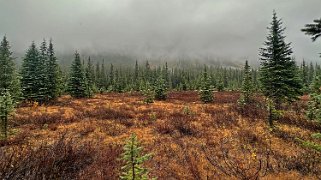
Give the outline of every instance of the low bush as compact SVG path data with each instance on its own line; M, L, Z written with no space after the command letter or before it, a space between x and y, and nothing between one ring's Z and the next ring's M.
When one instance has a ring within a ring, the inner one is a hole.
M0 155L1 159L0 164L0 178L3 179L74 179L78 173L93 162L93 157L95 153L90 144L86 144L80 145L76 142L72 140L65 140L65 136L61 136L59 140L56 141L52 144L42 145L39 147L35 148L20 146L9 148L0 148Z

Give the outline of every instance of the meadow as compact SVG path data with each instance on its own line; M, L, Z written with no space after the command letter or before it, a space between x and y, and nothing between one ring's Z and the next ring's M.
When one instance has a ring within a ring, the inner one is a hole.
M321 124L306 119L305 112L308 96L301 97L300 101L283 107L282 115L278 118L274 129L269 128L267 121L267 115L264 98L258 95L254 96L254 102L240 109L237 102L241 93L235 92L214 92L214 102L206 104L200 102L197 91L187 91L181 92L173 91L168 94L167 100L147 104L143 102L144 97L138 93L112 93L98 94L91 98L74 99L69 96L62 96L57 101L47 105L40 105L36 103L22 104L16 109L14 117L10 122L10 128L8 140L0 142L0 179L118 179L124 162L120 160L125 140L134 132L144 148L144 152L152 153L152 158L144 164L150 171L150 175L159 179L321 179L321 153L306 146L302 141L309 141L321 144L320 140L315 139L310 135L321 131Z

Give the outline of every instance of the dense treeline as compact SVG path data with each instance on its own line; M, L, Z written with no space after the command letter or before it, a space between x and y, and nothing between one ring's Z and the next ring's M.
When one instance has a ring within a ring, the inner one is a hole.
M0 82L13 82L8 84L15 87L8 88L5 84L0 87L10 89L12 94L16 94L25 100L30 101L47 102L54 99L63 94L72 94L72 90L70 90L71 80L81 76L82 81L80 84L86 92L80 97L92 96L93 93L112 92L144 91L149 85L156 89L157 84L161 79L168 90L200 90L203 84L202 81L204 73L204 65L193 65L181 67L179 66L169 67L165 61L163 65L153 65L148 61L141 63L137 62L130 67L110 64L105 64L103 60L94 60L98 63L93 64L93 60L89 57L86 59L81 59L79 52L75 53L75 59L70 70L66 72L61 72L53 47L52 41L50 40L49 46L46 45L46 41L42 42L38 50L34 41L27 51L22 65L19 72L13 63L12 53L8 56L12 59L10 67L15 70L12 75L8 75L9 79ZM213 90L221 91L224 90L241 90L244 73L244 69L228 67L206 66L208 82ZM319 64L307 63L304 59L298 69L303 88L302 90L307 93L315 90L318 86L318 80L321 73L321 68ZM259 77L260 71L256 69L251 69L250 72L254 90L259 90L260 86ZM5 36L2 44L9 44ZM23 93L18 93L20 89ZM73 72L78 70L79 73Z

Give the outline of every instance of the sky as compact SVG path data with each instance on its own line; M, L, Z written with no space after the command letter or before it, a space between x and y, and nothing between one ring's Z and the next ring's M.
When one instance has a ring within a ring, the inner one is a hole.
M318 53L321 52L321 39L313 43L310 38L300 31L306 23L312 23L314 19L321 18L321 0L0 0L0 36L6 35L11 44L13 52L24 53L33 40L38 44L44 39L52 38L57 52L62 53L72 53L77 50L83 52L94 54L113 53L123 53L137 56L156 57L171 57L176 58L180 57L203 58L212 57L233 60L244 60L257 61L259 49L265 40L268 32L267 28L272 19L272 13L275 9L278 15L283 21L285 28L286 42L292 42L293 54L298 61L304 59L315 61L320 60Z

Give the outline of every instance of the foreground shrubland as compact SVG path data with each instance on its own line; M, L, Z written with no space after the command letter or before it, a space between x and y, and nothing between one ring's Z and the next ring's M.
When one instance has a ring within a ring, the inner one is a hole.
M321 131L321 125L307 119L303 110L307 105L307 98L303 98L288 108L283 108L282 116L277 120L275 130L268 127L266 120L267 114L262 97L254 97L253 103L240 108L237 102L240 95L235 92L215 92L214 103L204 104L200 102L197 92L170 92L166 101L156 101L152 104L144 104L144 97L138 94L119 94L113 93L98 95L90 99L75 99L68 97L63 97L51 105L41 106L37 104L22 105L16 110L14 119L10 120L10 130L8 140L0 142L0 179L118 179L125 163L121 158L126 140L132 133L136 134L142 145L145 153L152 153L151 158L143 165L150 170L150 177L157 177L161 179L253 179L259 178L274 179L317 179L321 177L321 152L312 145L321 144L319 139L311 136Z

